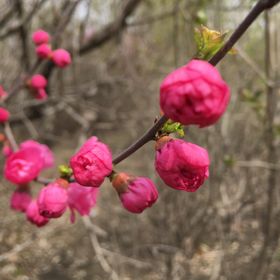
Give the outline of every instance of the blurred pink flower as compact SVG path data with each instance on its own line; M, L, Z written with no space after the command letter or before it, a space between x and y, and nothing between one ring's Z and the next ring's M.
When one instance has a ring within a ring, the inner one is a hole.
M15 210L21 212L25 212L27 209L32 200L32 198L29 191L27 190L16 189L18 190L14 191L11 197L10 202L10 207Z
M0 107L0 123L4 123L9 120L10 115L9 111L2 107Z
M90 210L95 206L99 190L98 188L94 188L82 186L77 183L70 183L68 189L67 188L68 194L68 204L72 214L71 215L71 222L75 222L75 215L74 210L76 210L81 216L88 215L90 214Z
M36 53L39 58L43 59L47 59L51 57L52 52L51 47L47 44L42 44L36 47Z
M48 146L44 144L41 144L36 141L32 140L26 140L20 144L20 149L30 148L34 148L38 150L38 152L37 156L41 159L42 163L42 168L49 168L54 166L54 156L52 152Z
M42 159L38 154L38 148L28 147L15 152L6 159L4 170L4 174L7 180L11 181L13 183L18 185L25 184L35 179L39 174L43 167L43 163Z
M37 202L38 203L39 213L43 216L47 218L57 218L63 215L67 207L68 198L66 189L55 182L55 183L48 184L48 185L42 188L39 194Z
M63 68L67 66L71 63L71 57L69 52L63 49L56 49L58 50L54 50L52 54L52 60L57 67Z
M41 29L40 29L36 31L32 34L32 38L33 42L37 45L40 45L46 43L46 45L49 41L50 37L48 33Z
M45 77L43 75L39 74L36 74L32 76L29 82L31 88L39 90L37 89L40 89L45 88L47 85L47 81Z
M49 222L49 219L40 215L38 207L37 202L36 200L33 200L29 205L26 211L26 216L29 221L34 224L38 226L38 227L42 227L43 226Z

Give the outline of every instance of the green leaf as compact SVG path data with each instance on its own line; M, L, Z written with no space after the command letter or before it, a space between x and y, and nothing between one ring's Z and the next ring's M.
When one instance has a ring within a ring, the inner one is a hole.
M197 53L196 57L204 60L208 60L222 47L225 42L226 37L228 33L229 32L222 33L218 31L209 29L205 26L201 25L200 27L195 29L195 32L194 37L197 47ZM231 49L228 53L234 54L236 53L236 49Z
M59 170L60 176L61 178L65 178L66 179L71 177L73 173L72 169L67 165L59 165L58 170Z
M164 125L162 129L161 128L161 133L164 134L168 134L175 133L179 138L183 138L184 137L184 133L183 126L181 123L177 122L173 122L172 120L168 120Z

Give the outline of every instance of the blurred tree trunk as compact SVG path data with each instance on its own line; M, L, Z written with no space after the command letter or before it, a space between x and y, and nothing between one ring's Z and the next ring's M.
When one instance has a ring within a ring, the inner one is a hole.
M271 25L272 25L272 17L269 11L265 11L265 67L267 83L266 92L266 129L265 133L267 152L267 161L273 164L277 164L277 156L274 138L274 122L276 111L277 98L276 93L276 85L275 60L277 49L273 49L273 37ZM274 221L275 193L277 178L277 171L274 169L270 169L267 180L266 199L266 205L264 210L263 223L263 229L264 239L257 263L254 279L266 279L267 272L273 255L274 250L277 244L279 232L274 230L273 221ZM273 32L277 32L276 27Z

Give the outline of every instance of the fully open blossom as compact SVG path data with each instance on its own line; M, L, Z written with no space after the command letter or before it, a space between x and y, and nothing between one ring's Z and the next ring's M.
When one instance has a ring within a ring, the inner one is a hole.
M52 56L52 60L57 67L63 68L67 66L71 63L71 56L69 52L63 49L58 49L54 51L53 50Z
M83 186L82 186L75 182L70 184L67 190L68 192L68 205L70 209L72 214L71 217L71 221L74 222L75 220L75 209L81 216L88 215L89 215L91 209L95 206L99 190L98 188L90 188Z
M36 74L32 76L29 82L31 88L36 89L41 89L46 87L47 85L47 81L45 77L43 75L39 74Z
M177 69L167 76L163 81L160 88L160 106L165 115L174 121L180 122L185 125L189 125L193 124L202 127L208 126L215 123L225 111L230 99L230 92L227 85L220 75L217 69L207 62L200 60L192 60L186 65Z
M48 185L42 188L39 194L37 202L38 203L39 213L43 216L49 218L57 218L63 215L67 207L68 196L67 195L67 191L66 189L55 182L55 183L48 184Z
M10 207L15 210L21 212L25 212L27 209L32 200L32 198L28 190L24 190L18 189L15 191L14 191L11 197L10 202Z
M48 33L41 29L40 29L36 31L32 34L32 38L33 42L37 45L46 44L49 42L50 37Z
M42 163L42 168L48 168L53 167L54 163L54 156L52 152L47 145L38 143L37 141L32 140L28 140L23 142L20 144L20 149L31 148L37 149L38 151L38 152L37 156L41 159Z
M47 44L42 44L36 47L36 53L39 58L43 59L47 59L51 57L52 52L51 47Z
M4 170L4 174L7 180L18 185L25 184L35 179L39 174L43 167L43 163L42 159L38 154L38 149L33 147L27 147L11 154L6 160Z
M36 200L33 200L29 205L26 211L26 216L29 221L39 227L41 227L48 223L49 221L49 219L40 215L38 207L37 202Z
M121 201L124 208L133 213L140 213L144 211L147 207L151 207L156 201L158 197L158 192L152 180L148 178L144 177L135 177L129 176L124 173L119 173L114 177L113 181L113 185L117 191L119 195Z
M0 107L0 123L4 123L9 120L10 115L9 111L2 107Z
M85 186L99 187L103 182L106 176L108 176L112 171L112 156L109 148L95 137L91 137L91 138L87 140L77 153L71 158L70 163L75 178L78 183Z
M167 139L166 143L161 144L163 145L158 145L156 153L155 166L158 173L164 182L169 186L175 189L182 190L190 192L194 192L203 184L205 180L209 175L209 166L210 162L207 150L194 144L178 139Z

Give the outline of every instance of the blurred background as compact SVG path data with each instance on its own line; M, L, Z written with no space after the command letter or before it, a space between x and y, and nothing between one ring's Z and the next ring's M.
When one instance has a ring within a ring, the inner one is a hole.
M70 224L69 213L39 229L27 222L24 215L10 210L9 201L14 188L1 177L0 204L0 279L33 280L103 279L140 280L175 279L213 280L224 279L280 279L280 217L279 162L280 132L280 7L276 7L258 18L238 43L236 55L229 55L217 66L231 88L231 103L225 115L215 126L203 129L187 127L185 139L207 148L211 157L211 171L209 180L195 193L187 193L174 190L164 185L154 171L154 143L150 143L117 166L117 170L152 178L157 184L160 195L157 204L140 215L132 215L122 208L116 193L108 182L104 183L97 205L89 218L78 218L74 225ZM11 114L11 126L18 142L32 138L49 145L53 150L58 164L66 164L77 148L88 136L95 135L111 147L114 155L118 154L153 124L155 117L159 115L159 84L170 71L184 64L195 55L194 29L202 24L211 29L232 32L245 16L256 1L242 0L62 0L0 0L0 83L8 92L16 85L19 79L31 71L36 59L35 51L31 39L32 32L41 27L53 35L52 45L63 47L72 52L73 64L63 71L46 62L42 63L37 72L49 77L48 100L44 102L35 101L26 89L21 90L7 103ZM53 170L43 175L50 178L57 176L57 171ZM34 195L42 186L34 184ZM4 161L3 156L0 160L1 169Z

